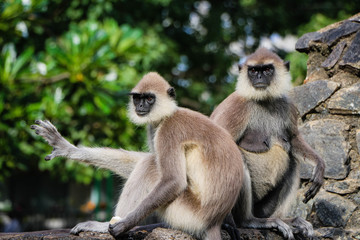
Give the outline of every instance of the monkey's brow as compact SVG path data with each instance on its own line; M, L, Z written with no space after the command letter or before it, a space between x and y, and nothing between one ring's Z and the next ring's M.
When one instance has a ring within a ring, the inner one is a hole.
M273 68L273 64L258 64L256 65L249 65L248 68L260 69L267 68Z
M128 94L128 95L139 98L145 98L150 96L152 97L155 95L151 93L141 93L131 92L129 93Z

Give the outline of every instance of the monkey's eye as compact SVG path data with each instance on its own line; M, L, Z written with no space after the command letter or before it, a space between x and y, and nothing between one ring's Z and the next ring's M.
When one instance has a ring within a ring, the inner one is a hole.
M141 99L141 97L140 96L136 94L137 95L132 95L133 103L136 105L140 103Z
M267 76L272 74L272 69L268 67L263 71L264 76L265 75L267 75Z
M250 73L248 74L254 75L258 74L257 73L256 69L254 68L250 68L248 72Z
M146 101L150 104L154 103L155 98L152 96L147 96L146 99Z

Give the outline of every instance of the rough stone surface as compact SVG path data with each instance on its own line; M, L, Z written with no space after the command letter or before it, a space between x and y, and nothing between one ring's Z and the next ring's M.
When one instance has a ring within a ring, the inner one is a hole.
M37 232L16 233L12 233L0 234L0 240L49 240L55 239L72 240L82 240L86 239L91 240L116 240L109 234L102 234L94 232L82 232L79 236L70 234L70 228L65 230L52 230ZM155 228L151 233L144 231L134 232L130 235L125 235L127 236L117 238L117 239L130 240L170 240L168 239L177 240L197 240L189 235L180 231L176 230L160 228ZM246 229L239 229L240 233L240 237L243 239L260 240L280 240L284 238L276 232L268 230ZM222 240L231 240L230 237L226 232L222 231Z
M336 194L328 193L321 191L315 200L314 207L315 205L315 212L317 216L323 225L323 226L334 227L345 227L347 222L356 208L357 207L354 203L347 199Z
M357 210L353 212L346 226L347 228L352 229L357 229L360 234L360 209L357 209Z
M301 202L304 193L309 186L304 180L290 213L296 216L300 216L310 221L316 229L316 236L322 236L318 239L360 239L360 188L359 184L360 176L360 91L360 12L358 14L346 20L332 24L315 32L306 34L300 38L296 45L296 50L308 53L307 72L307 77L304 82L308 83L301 87L306 90L306 85L321 80L329 81L338 83L339 88L324 100L320 101L322 93L318 96L316 91L304 90L299 93L301 97L294 101L303 115L299 121L300 129L308 143L326 160L325 183L320 193L316 195L314 199L305 204ZM301 177L307 179L311 177L313 168L312 166L304 164L301 170ZM317 87L324 87L324 91L328 86L324 84Z
M339 40L339 39L349 35L353 33L358 31L360 28L360 24L350 21L344 21L342 25L341 26L337 28L331 29L323 33L322 34L321 41L325 43L329 46L331 46Z
M324 228L316 229L315 231L315 235L317 236L321 236L321 238L319 239L326 240L335 240L333 239L339 240L343 240L358 239L360 238L356 238L356 236L357 234L352 231L347 231L341 228L337 228L329 227L328 228Z
M324 185L324 189L329 192L336 193L342 195L354 193L359 191L360 187L360 180L356 179L346 179L346 180L334 182L328 182Z
M322 80L312 82L293 88L289 94L293 102L299 111L301 117L312 110L322 102L331 96L340 86L340 84L334 82Z
M350 87L341 89L333 95L329 101L328 106L329 109L331 113L338 114L360 114L360 83L356 84L355 84Z
M308 52L309 50L311 40L312 41L318 41L321 39L322 35L321 33L317 32L311 32L303 35L297 42L295 46L295 49L300 52Z
M317 42L324 43L329 46L331 46L338 42L340 39L352 34L360 30L360 24L357 22L348 20L341 23L339 27L330 29L326 31L322 32L321 31L313 32L308 33L303 35L297 42L295 46L295 49L300 52L304 52L308 53L310 50L311 45Z
M346 43L347 42L343 41L335 47L335 48L328 57L321 65L321 67L327 68L329 69L335 66L335 65L339 60L344 49L346 45Z
M331 81L335 82L340 83L342 88L348 87L354 84L359 82L359 78L357 76L345 71L341 70L339 70L336 74L329 79Z
M189 235L181 231L176 230L172 230L161 228L156 228L148 235L143 239L146 240L165 240L169 239L188 240L196 240L196 239ZM224 238L221 239L223 240L228 239L227 236Z
M356 130L356 141L358 153L360 154L360 129Z
M321 67L321 64L319 64L320 61L320 63L324 62L326 59L326 57L320 54L311 53L310 52L308 56L307 69L307 76L303 83L306 83L311 82L319 80L324 80L329 79L329 76L325 68Z
M347 51L345 53L343 57L343 59L340 63L340 67L342 67L349 70L354 72L354 74L358 74L360 71L360 30L355 36L355 37ZM360 27L360 24L356 24L359 25Z
M348 159L348 154L350 146L346 140L346 133L349 128L349 126L341 121L330 119L326 119L322 120L316 120L308 122L301 126L299 129L308 144L313 147L324 160L326 165L325 173L325 177L336 179L343 179L347 176L349 169L348 165L346 163ZM301 177L307 179L311 177L313 167L311 165L304 163L301 168Z

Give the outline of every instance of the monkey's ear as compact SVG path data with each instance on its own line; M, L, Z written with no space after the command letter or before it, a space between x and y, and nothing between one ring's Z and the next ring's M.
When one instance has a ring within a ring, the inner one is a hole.
M175 99L176 95L175 90L173 87L170 87L167 91L167 92L170 97Z
M286 68L288 72L290 69L290 62L289 61L286 61L285 60L284 65Z
M243 64L239 63L238 66L239 71L241 71L241 70L243 66Z

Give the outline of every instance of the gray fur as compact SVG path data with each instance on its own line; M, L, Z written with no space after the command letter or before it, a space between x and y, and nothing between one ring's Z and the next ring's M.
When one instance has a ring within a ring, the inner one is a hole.
M278 218L283 216L292 199L296 194L299 182L299 166L300 158L307 158L315 162L316 166L312 180L312 185L306 193L304 203L313 197L319 190L323 182L324 170L324 161L304 142L297 128L298 115L294 105L287 99L287 93L291 85L291 78L288 67L275 53L260 47L256 52L249 56L241 68L235 92L225 99L212 113L211 118L218 124L226 129L237 143L244 156L245 162L250 172L251 184L251 190L247 188L252 194L250 207L252 211L250 215L243 215L247 212L243 209L250 206L244 204L241 197L233 211L235 222L240 226L257 227L264 228L275 227L282 231L286 237L292 238L286 223L293 227L297 231L311 237L313 232L311 224L304 220L299 218L283 221ZM275 74L269 85L260 90L254 87L248 77L248 66L261 66L265 64L273 66ZM235 214L239 214L238 218Z

